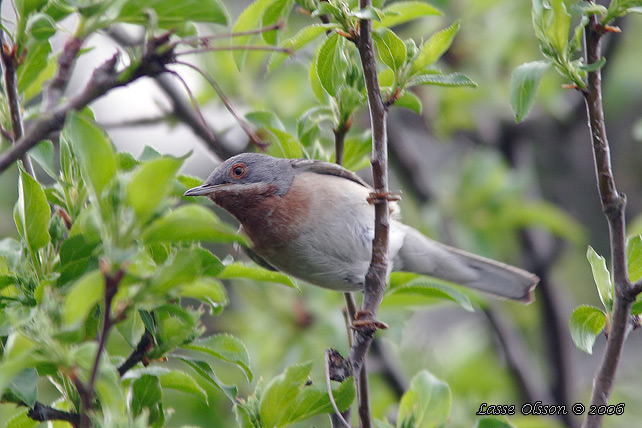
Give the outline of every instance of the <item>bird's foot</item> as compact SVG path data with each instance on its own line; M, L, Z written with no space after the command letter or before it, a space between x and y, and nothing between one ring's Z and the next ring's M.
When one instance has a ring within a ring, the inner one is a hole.
M368 203L374 205L379 204L385 201L392 202L400 201L401 197L399 195L393 194L391 192L378 189L379 190L373 190L369 195L367 199Z
M388 325L386 323L379 321L375 319L373 314L369 311L359 311L355 314L355 318L352 323L352 328L356 330L360 328L368 328L374 330L384 329L388 329Z

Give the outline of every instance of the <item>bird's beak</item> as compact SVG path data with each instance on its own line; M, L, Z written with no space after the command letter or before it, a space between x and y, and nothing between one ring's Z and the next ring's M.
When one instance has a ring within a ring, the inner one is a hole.
M201 196L208 195L214 192L219 186L206 183L202 184L202 185L192 188L188 190L184 193L184 196Z

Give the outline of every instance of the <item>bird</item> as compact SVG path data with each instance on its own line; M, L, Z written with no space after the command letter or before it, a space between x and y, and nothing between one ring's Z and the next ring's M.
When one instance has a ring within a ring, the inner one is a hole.
M237 219L240 224L240 230L249 237L252 245L249 254L262 266L285 273L320 287L345 292L363 291L372 253L375 211L370 199L373 189L356 174L337 164L311 159L292 159L278 158L259 153L241 153L221 162L201 185L187 190L183 196L206 196ZM389 235L389 271L404 271L426 275L474 289L496 297L530 303L539 277L519 268L463 251L433 240L400 221L397 204L392 202Z

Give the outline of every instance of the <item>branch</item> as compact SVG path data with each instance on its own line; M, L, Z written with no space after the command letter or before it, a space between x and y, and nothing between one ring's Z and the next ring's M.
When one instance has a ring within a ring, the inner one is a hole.
M80 422L80 415L73 413L59 410L36 401L33 408L29 409L27 416L33 420L41 422L57 420L69 422L73 427L77 427Z
M88 428L90 424L89 416L87 412L91 407L91 403L93 398L95 385L102 356L104 352L107 338L116 321L111 315L111 306L113 299L117 293L119 284L124 274L124 268L120 268L113 274L109 273L109 267L107 262L101 262L101 270L105 279L105 300L104 304L102 328L99 336L97 352L89 381L86 386L84 386L78 390L83 406L83 410L80 416L80 424L81 428Z
M362 428L372 428L371 414L367 394L367 376L363 367L366 354L377 329L383 327L375 318L385 291L388 262L389 216L388 199L388 182L387 167L388 161L386 127L387 109L382 100L378 81L372 36L372 21L363 18L360 22L360 34L357 43L362 65L369 105L373 143L372 164L374 191L370 199L374 203L375 215L375 234L373 242L372 257L365 281L364 296L360 312L354 323L355 329L350 355L350 360L359 389L359 414ZM359 0L361 10L372 5L371 0Z
M17 74L17 68L18 58L17 59L18 48L17 43L12 46L5 44L4 35L4 31L0 29L0 60L3 70L5 87L13 133L10 139L14 144L24 135L24 127L21 114L20 98L18 89ZM33 177L36 178L31 161L28 156L23 154L20 158L26 172Z
M11 164L24 155L40 141L47 138L51 133L61 130L63 126L68 113L75 110L80 110L113 89L127 85L143 76L154 77L166 71L165 67L175 61L172 50L166 49L169 35L165 34L149 41L146 46L146 50L140 62L131 65L118 72L116 68L118 53L106 61L94 71L84 90L66 103L51 110L44 111L34 122L27 132L9 149L2 153L0 160L0 173L4 172Z
M602 99L601 73L599 69L588 73L588 84L584 93L593 150L597 184L603 211L608 221L615 296L614 297L610 329L603 359L596 375L591 396L591 406L607 405L612 390L621 353L628 331L630 310L635 297L635 290L628 278L625 244L626 240L625 223L625 215L626 197L617 191L611 166L610 149L606 133ZM585 31L585 37L587 64L595 64L601 57L600 41L604 31L596 16L591 16ZM600 428L604 415L588 414L583 424L583 428Z
M149 351L153 349L154 343L154 339L152 334L146 329L139 342L136 347L128 357L118 368L119 375L122 377L123 375L137 364L141 362L145 361L146 355Z

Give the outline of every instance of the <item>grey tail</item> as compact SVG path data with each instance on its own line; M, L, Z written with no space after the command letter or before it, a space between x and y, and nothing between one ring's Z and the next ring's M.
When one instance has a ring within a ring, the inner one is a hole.
M469 253L431 240L413 228L405 226L406 230L403 245L393 260L394 269L422 274L452 282L484 292L500 298L505 298L527 303L532 302L534 298L533 291L539 280L537 276L524 270L499 262Z

